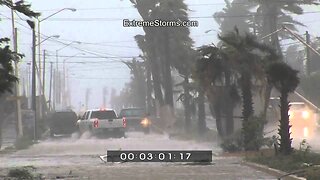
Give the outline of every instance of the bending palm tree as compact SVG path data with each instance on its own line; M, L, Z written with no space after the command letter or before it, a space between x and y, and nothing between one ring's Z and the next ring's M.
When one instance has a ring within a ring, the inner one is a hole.
M294 92L299 83L299 79L297 75L298 71L294 70L288 65L284 63L278 62L280 63L274 63L270 65L266 72L267 72L268 80L281 94L280 100L281 104L280 106L281 110L281 115L279 132L278 133L280 137L280 152L286 155L290 154L292 152L292 148L291 146L292 140L290 137L290 127L291 127L288 113L289 109L288 94Z

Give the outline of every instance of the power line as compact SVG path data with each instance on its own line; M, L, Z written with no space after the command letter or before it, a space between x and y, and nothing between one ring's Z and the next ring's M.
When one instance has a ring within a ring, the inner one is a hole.
M85 11L102 10L113 10L130 9L137 9L133 6L125 6L123 7L103 7L105 8L100 7L84 8L77 8L77 11ZM202 4L188 4L187 3L188 7L191 7L196 6L194 7L201 6L218 6L222 5L223 6L227 4L225 3L204 3ZM254 3L250 3L236 2L232 2L231 5L250 5L252 4L257 6L259 4ZM39 10L34 10L37 11L43 12L48 11L57 11L61 9L37 9ZM278 0L271 3L285 3L289 2L292 3L292 1L284 0ZM2 11L5 12L9 12L7 11ZM299 3L298 0L297 3Z
M88 64L92 63L92 64L107 63L123 63L123 61L118 61L112 60L114 61L71 61L73 62L69 61L64 62L66 64ZM57 63L54 61L47 61L44 63ZM31 63L31 61L30 61L24 61L22 62ZM60 64L63 64L63 62L57 62Z
M131 78L130 77L126 78L108 78L94 77L90 78L92 77L77 77L69 76L68 79L80 79L89 80L87 79L94 80L130 80Z
M123 21L123 19L133 19L142 20L142 18L140 17L136 17L130 18L126 17L122 18L111 18L97 17L93 17L91 18L52 18L48 19L48 21L73 22L78 22L76 21L85 22L83 21L92 22L111 21ZM268 16L274 16L274 14L267 14L253 13L250 15L226 15L212 16L214 15L208 16L190 16L189 19L205 19L217 17L218 18L242 18L255 16L259 16L263 17ZM300 15L308 14L311 14L320 13L320 11L306 11L308 12L302 12L304 13ZM300 14L297 14L288 12L285 14L298 15ZM2 18L5 20L10 20L12 19L8 17L6 18ZM20 19L15 19L18 20Z

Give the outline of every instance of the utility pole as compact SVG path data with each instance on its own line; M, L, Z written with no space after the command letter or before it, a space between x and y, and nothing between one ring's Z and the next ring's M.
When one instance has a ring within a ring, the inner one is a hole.
M16 114L17 122L18 132L18 136L22 137L23 135L23 127L22 123L21 106L19 83L18 82L15 84L15 88L16 104ZM14 42L14 52L18 52L17 34L17 28L14 28L13 40ZM15 64L15 75L18 79L19 75L19 72L18 63L16 59Z
M310 64L311 58L310 54L310 50L307 46L306 49L306 72L307 76L310 76L311 72L311 68ZM308 31L306 31L306 42L309 46L311 44L310 41L310 33L309 35Z
M86 90L85 101L85 105L86 111L88 109L89 97L90 93L90 89L88 87Z
M107 90L108 92L107 87L103 87L103 108L106 108L106 100Z
M53 90L52 95L52 109L55 110L56 98L56 70L54 70L53 73L53 78L52 76L53 80L51 89Z
M49 93L49 109L51 112L52 108L52 101L51 103L52 99L52 86L53 72L53 62L50 62L50 78Z
M34 112L34 118L35 116L34 123L34 141L38 140L37 139L37 112L36 108L37 110L36 104L37 106L36 99L36 36L35 25L33 21L31 21L27 20L28 23L32 30L32 109Z
M46 65L45 67L46 55L46 50L43 50L43 70L42 74L43 72L42 76L43 74L42 81L43 84L42 89L43 95L45 98L45 71Z

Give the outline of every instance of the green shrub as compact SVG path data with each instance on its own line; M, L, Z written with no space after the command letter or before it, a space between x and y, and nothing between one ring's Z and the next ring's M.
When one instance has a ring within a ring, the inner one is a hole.
M263 137L263 129L265 121L264 120L262 115L258 116L251 116L245 124L246 128L243 128L243 132L242 130L243 136L249 137L247 139L248 142L245 142L244 147L245 145L245 149L254 150L258 150L266 143L264 138Z
M14 178L26 180L33 180L35 177L34 176L27 167L23 167L21 168L17 168L9 170L8 174L7 176L11 178Z
M305 178L308 180L319 180L320 178L320 167L315 167L308 169L305 174Z
M233 152L242 151L243 149L243 139L241 133L241 131L238 131L233 134L225 138L223 138L223 141L220 145L223 150L223 151L228 152Z

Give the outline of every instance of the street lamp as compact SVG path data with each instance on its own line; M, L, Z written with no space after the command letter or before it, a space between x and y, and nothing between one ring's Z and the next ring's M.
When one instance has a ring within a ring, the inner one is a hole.
M51 35L53 36L49 36L37 44L35 45L38 46L44 42L52 38L58 38L61 36L59 35ZM39 53L40 55L40 50ZM39 57L40 57L40 56L39 55Z
M39 17L37 17L38 34L38 49L39 55L38 59L39 63L39 73L41 78L41 59L40 55L41 49L40 45L41 43L41 38L40 34L41 36L40 29L40 23L59 13L66 10L70 10L70 11L74 12L77 10L74 8L65 8L61 9L54 13L42 19L39 19Z
M59 69L58 62L59 64L58 59L58 52L62 50L71 45L76 43L77 44L81 44L81 42L77 41L73 41L71 42L67 44L66 43L64 47L63 45L63 47L56 50L56 65L57 71Z
M29 25L32 30L32 89L32 102L31 100L32 109L34 113L34 139L36 142L37 138L37 122L38 116L37 118L36 97L36 37L35 28L35 24L33 21L27 20L28 25Z

